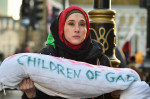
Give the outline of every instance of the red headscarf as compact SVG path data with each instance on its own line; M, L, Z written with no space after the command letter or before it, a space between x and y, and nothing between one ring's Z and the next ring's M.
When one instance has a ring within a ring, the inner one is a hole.
M76 6L72 6L70 7L69 7L62 12L59 18L58 31L59 36L60 40L66 44L68 46L73 49L78 49L82 46L84 42L78 45L73 45L65 40L64 35L64 27L66 19L65 21L66 18L66 15L73 10L76 10L74 9L81 11L85 17L86 22L87 26L86 40L88 38L89 34L89 20L88 16L85 11L81 8Z

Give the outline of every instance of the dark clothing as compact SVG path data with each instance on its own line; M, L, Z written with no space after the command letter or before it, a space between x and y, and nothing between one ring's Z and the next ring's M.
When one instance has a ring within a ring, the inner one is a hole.
M77 53L78 52L73 52L69 54L66 53L66 55L65 52L64 50L64 52L61 50L60 49L59 53L64 54L65 57L63 58L71 57L69 58L67 59L72 59L73 55L74 57L74 59L73 60L85 62L96 65L97 64L96 61L97 63L97 58L99 58L100 64L100 65L111 66L110 62L107 57L107 56L102 53L103 52L98 50L102 50L101 47L102 47L101 44L98 43L98 44L96 44L97 42L94 40L93 41L93 47L90 48L91 50L87 52L85 56L81 56L82 58L82 60L78 54L77 55L73 53ZM57 52L56 54L56 49L53 48L53 46L49 46L44 48L39 52L42 54L50 55L58 57L62 57L62 56L58 56ZM100 46L98 47L96 49L96 46ZM88 50L87 48L86 50ZM84 51L83 52L84 54Z
M116 46L115 53L115 54L118 60L120 60L121 64L120 62L119 68L127 68L126 59L124 54L122 50L117 47Z
M31 98L30 99L67 99L62 97L57 96L53 97L54 96L50 96L38 90L36 90L37 97ZM117 98L113 98L110 94L106 94L98 97L95 97L94 99L119 99ZM25 94L22 96L22 99L28 99L30 98L27 98ZM93 98L89 98L89 99L93 99Z
M93 43L92 44L93 47L91 49L84 59L81 60L85 60L83 61L96 65L96 58L100 57L99 58L100 64L103 65L111 66L109 61L107 57L108 56L106 56L102 53L103 51L96 53L94 53L96 49L98 50L99 48L99 51L102 47L100 44L95 41L92 40ZM36 94L37 92L37 97L33 98L34 99L64 99L64 98L56 96L55 97L51 96L48 95L38 90L35 91L37 91ZM42 54L50 55L55 56L57 56L56 49L53 48L53 46L49 46L44 48L39 52ZM111 94L106 94L103 96L104 95L94 98L95 99L114 99L109 95ZM24 94L22 98L23 99L28 99L25 94ZM61 52L59 53L63 53L65 52ZM76 59L78 60L77 57ZM106 98L103 98L104 97Z

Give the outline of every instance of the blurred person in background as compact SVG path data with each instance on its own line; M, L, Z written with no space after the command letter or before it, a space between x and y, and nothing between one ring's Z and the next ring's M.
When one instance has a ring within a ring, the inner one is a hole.
M136 71L139 75L142 81L144 80L144 75L141 69L137 66L135 56L131 56L130 58L130 62L128 63L127 67L132 69Z
M20 48L16 48L14 55L15 54L21 53L21 49Z
M135 61L138 67L141 68L142 68L143 60L143 53L141 52L137 52L135 55Z
M126 58L121 48L117 47L116 46L115 53L115 54L118 60L120 60L119 68L127 68Z
M28 53L32 52L32 48L29 44L25 43L24 45L23 43L20 51L20 53Z
M131 46L130 41L126 41L122 48L122 52L123 51L126 58L127 65L130 61L131 51Z

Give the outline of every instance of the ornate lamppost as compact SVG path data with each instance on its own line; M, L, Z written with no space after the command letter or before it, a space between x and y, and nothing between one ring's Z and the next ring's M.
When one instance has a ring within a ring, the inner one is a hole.
M105 53L109 58L111 62L113 67L118 67L120 63L120 61L116 58L115 54L116 42L116 27L114 19L115 15L116 12L113 10L111 10L111 0L94 0L94 10L91 11L87 14L89 14L90 22L90 29L91 37L102 43L105 49Z

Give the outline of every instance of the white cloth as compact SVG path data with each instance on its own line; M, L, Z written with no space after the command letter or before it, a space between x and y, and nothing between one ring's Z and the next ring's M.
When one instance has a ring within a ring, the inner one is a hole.
M150 90L149 92L150 88L149 85L144 82L136 81L138 82L135 82L129 86L129 88L124 91L123 92L121 95L120 99L150 99Z
M124 90L122 94L121 95L120 99L149 99L150 97L150 87L145 82L141 82L139 75L133 70L128 68L114 68L103 66L97 66L82 62L79 62L67 59L46 55L31 53L23 53L21 54L16 54L5 59L2 63L0 69L0 83L10 87L17 87L17 86L24 78L28 77L35 82L35 86L40 90L50 95L57 95L68 98L86 98L98 96L107 93L118 90Z

